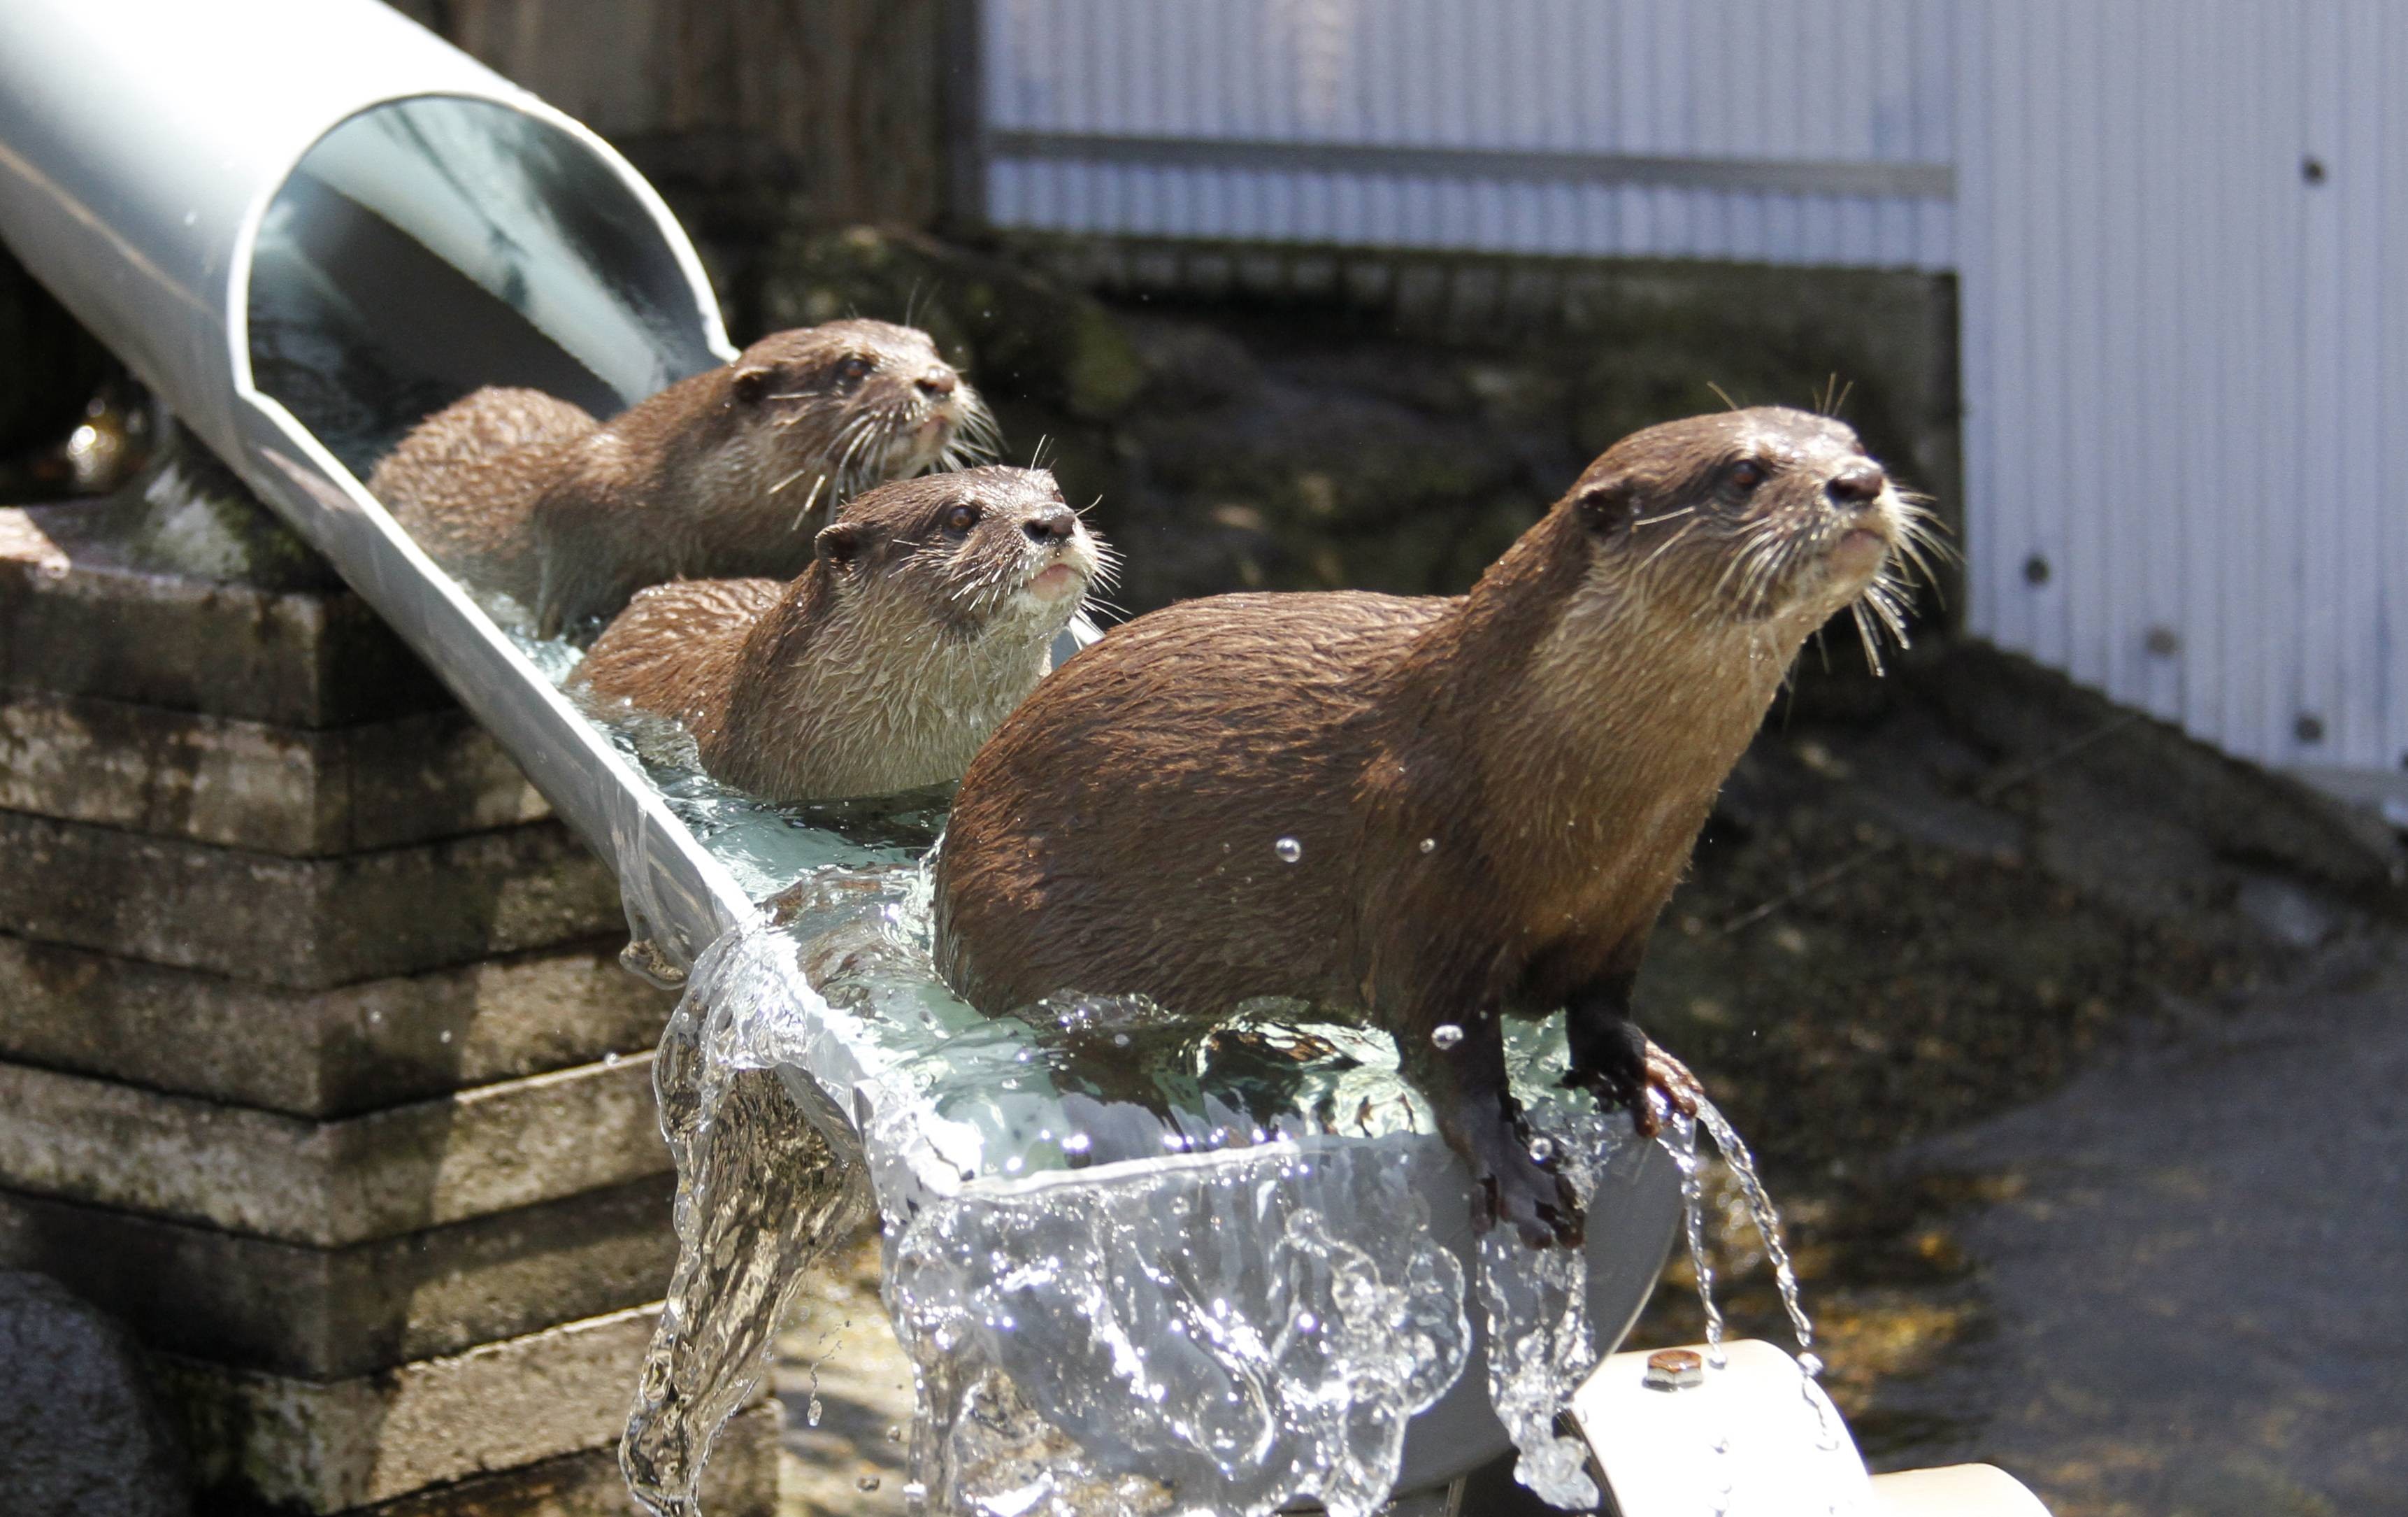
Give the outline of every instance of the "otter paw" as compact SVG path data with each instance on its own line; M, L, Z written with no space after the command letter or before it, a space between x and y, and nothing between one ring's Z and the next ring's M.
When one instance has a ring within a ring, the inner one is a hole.
M1652 1138L1659 1133L1668 1112L1694 1118L1703 1095L1701 1084L1684 1065L1631 1026L1627 1046L1620 1039L1609 1047L1610 1056L1586 1066L1576 1066L1564 1076L1564 1085L1589 1091L1601 1105L1617 1105L1629 1109L1638 1134Z
M1653 1137L1661 1127L1662 1114L1657 1105L1686 1117L1694 1118L1704 1096L1702 1085L1682 1062L1649 1040L1645 1047L1644 1059L1646 1097L1633 1112L1641 1135Z
M1570 1183L1562 1177L1543 1169L1520 1145L1510 1145L1502 1151L1484 1156L1479 1169L1474 1219L1476 1230L1483 1233L1500 1223L1512 1226L1527 1248L1540 1249L1555 1246L1574 1247L1583 1242L1584 1219Z

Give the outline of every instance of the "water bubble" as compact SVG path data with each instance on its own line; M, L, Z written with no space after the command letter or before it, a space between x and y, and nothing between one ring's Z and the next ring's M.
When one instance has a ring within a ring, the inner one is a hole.
M1550 1138L1540 1136L1531 1141L1528 1148L1529 1156L1536 1163L1543 1164L1551 1161L1555 1156L1555 1146Z
M1300 860L1303 851L1300 842L1293 836L1283 836L1274 843L1274 852L1282 861L1293 864Z
M1463 1028L1454 1023L1442 1023L1434 1028L1430 1035L1431 1044L1440 1050L1450 1050L1460 1044L1464 1035Z
M806 1417L807 1425L815 1428L820 1425L824 1415L824 1407L821 1399L815 1393L810 1399L807 1407Z
M1073 1133L1062 1138L1060 1144L1061 1149L1068 1153L1082 1154L1088 1152L1092 1143L1090 1135L1083 1133Z
M1434 852L1437 845L1435 838L1431 837L1425 837L1418 845L1420 853L1426 855Z
M1115 1033L1112 1037L1112 1042L1115 1047L1129 1047L1131 1041L1129 1035L1125 1033Z
M864 1493L873 1492L879 1489L882 1483L881 1478L873 1475L863 1475L856 1480L856 1487Z
M1311 1334L1316 1331L1318 1326L1318 1319L1311 1312L1307 1311L1298 1313L1296 1319L1296 1327L1300 1333Z

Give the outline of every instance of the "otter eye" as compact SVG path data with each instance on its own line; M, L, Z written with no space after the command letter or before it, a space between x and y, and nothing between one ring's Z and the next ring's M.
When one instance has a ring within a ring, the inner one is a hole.
M1752 459L1742 459L1729 470L1727 477L1732 485L1742 492L1752 491L1764 482L1768 472L1761 464Z
M848 382L857 382L871 372L875 366L871 359L854 354L844 359L837 366L837 373L839 379Z
M977 507L965 503L956 503L946 508L941 517L941 524L946 531L958 535L966 534L979 522L981 513Z

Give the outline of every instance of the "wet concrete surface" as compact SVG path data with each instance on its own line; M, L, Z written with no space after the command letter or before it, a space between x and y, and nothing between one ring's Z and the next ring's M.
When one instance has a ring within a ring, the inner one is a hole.
M1955 1228L1983 1300L1985 1330L1944 1354L1929 1373L1884 1386L1884 1409L1950 1431L1885 1451L1889 1465L1988 1459L2025 1478L2064 1517L2408 1512L2408 961L2396 951L2349 984L2269 992L2228 1015L2205 1015L2108 1059L2041 1103L1918 1146L1901 1158L1901 1172L1980 1177L1993 1202L1967 1208Z

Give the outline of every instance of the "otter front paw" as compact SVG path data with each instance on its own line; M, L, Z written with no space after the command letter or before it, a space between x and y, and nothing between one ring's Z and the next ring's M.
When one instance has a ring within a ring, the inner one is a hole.
M1602 1105L1622 1105L1631 1112L1635 1129L1641 1136L1652 1137L1657 1134L1667 1110L1694 1118L1703 1095L1701 1084L1683 1063L1646 1037L1635 1024L1625 1021L1609 1036L1596 1039L1587 1049L1588 1060L1577 1060L1563 1080L1566 1086L1588 1090Z
M1475 1229L1484 1233L1499 1222L1512 1226L1527 1248L1577 1247L1584 1236L1584 1219L1569 1180L1541 1167L1516 1135L1509 1132L1481 1144L1475 1158Z

